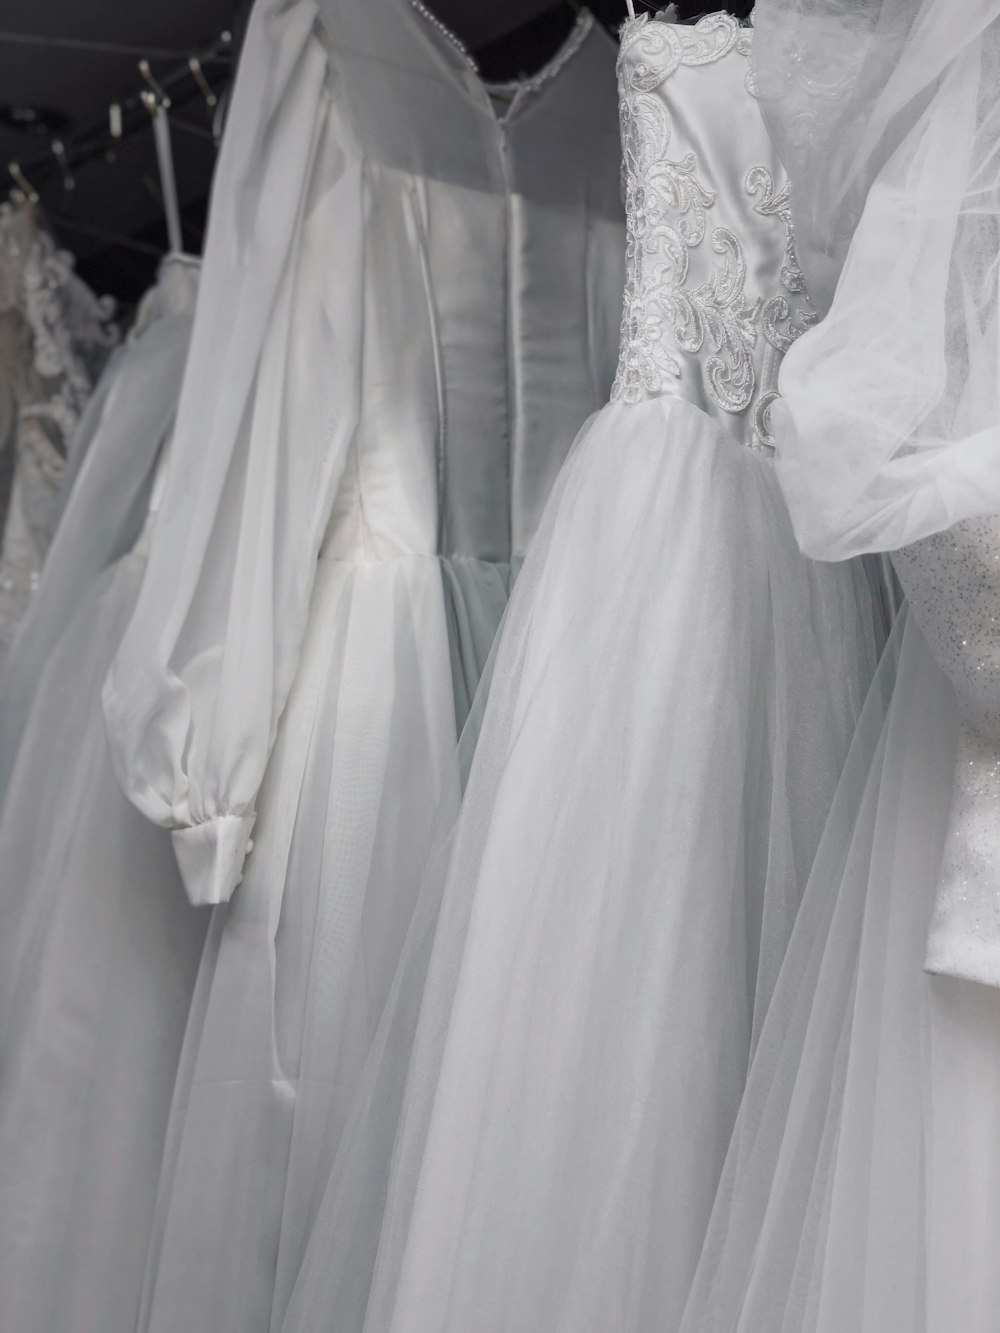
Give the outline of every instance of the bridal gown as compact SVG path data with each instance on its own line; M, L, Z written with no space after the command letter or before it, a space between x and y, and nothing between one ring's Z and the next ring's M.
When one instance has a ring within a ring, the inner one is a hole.
M99 299L74 272L72 258L56 246L50 234L41 227L31 204L0 206L0 447L4 451L0 463L0 663L35 588L59 516L61 487L70 441L117 336L110 299Z
M311 1229L316 1199L392 979L439 812L458 784L456 742L519 565L555 476L582 422L605 400L613 378L624 266L612 39L585 14L546 68L519 83L488 89L457 42L406 0L259 0L249 28L215 183L199 304L166 483L139 601L106 684L104 706L117 773L134 803L170 833L191 901L214 905L173 1099L139 1326L160 1333L186 1329L257 1333L279 1325Z
M677 1327L702 1242L747 1067L873 666L871 605L860 565L816 565L800 555L773 472L771 422L781 355L813 318L791 240L787 188L748 85L751 33L723 13L686 27L643 17L625 24L618 65L627 206L627 277L618 372L610 402L584 427L560 476L522 570L501 632L463 806L445 852L443 891L431 864L395 987L323 1197L284 1333L663 1333Z
M205 929L205 916L186 901L168 835L147 822L122 795L111 766L99 701L104 677L134 604L144 564L143 533L154 476L175 412L190 335L198 275L195 261L170 257L94 396L101 412L87 414L71 454L79 469L46 560L42 579L16 635L0 680L0 1327L9 1332L134 1328L173 1083Z
M992 1333L1000 1326L1000 831L1000 400L997 259L1000 230L1000 137L996 93L1000 71L1000 3L864 0L853 6L761 0L756 11L760 87L782 84L787 101L770 103L792 146L793 199L818 200L795 224L822 267L843 258L842 237L851 242L828 314L790 353L784 371L782 480L803 546L826 558L866 549L889 548L908 600L864 708L755 1055L682 1333ZM824 64L826 102L797 80ZM832 176L830 209L823 181L808 189L820 162ZM850 214L842 231L839 199Z

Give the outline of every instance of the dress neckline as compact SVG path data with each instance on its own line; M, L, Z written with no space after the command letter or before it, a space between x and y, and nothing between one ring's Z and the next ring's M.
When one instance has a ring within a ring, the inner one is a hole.
M498 124L502 125L509 121L526 96L536 94L551 81L556 78L581 48L594 26L594 17L586 8L581 11L572 27L555 52L536 72L524 77L505 81L487 81L481 74L476 60L460 37L433 12L423 0L409 0L411 7L439 37L455 51L464 63L469 74L481 90ZM503 113L498 109L497 102L507 103Z

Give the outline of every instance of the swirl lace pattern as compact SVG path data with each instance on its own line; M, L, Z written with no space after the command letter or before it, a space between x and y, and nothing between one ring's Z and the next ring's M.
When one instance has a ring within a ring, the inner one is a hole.
M777 219L785 229L784 261L779 272L780 290L763 304L761 323L767 346L761 375L762 391L754 406L753 425L754 444L758 447L773 450L775 444L769 417L771 407L780 396L776 387L781 360L797 338L816 323L817 315L807 292L804 277L796 256L789 184L776 188L771 173L765 166L750 168L744 183L747 195L756 200L753 208L760 216Z
M769 420L781 357L815 319L795 253L788 185L777 187L767 167L751 167L743 186L756 214L779 221L785 228L785 249L777 293L750 297L746 290L748 265L741 241L730 227L709 224L717 196L701 177L694 152L675 159L669 155L671 132L669 111L659 90L679 67L709 65L734 51L746 59L751 53L751 33L728 14L714 14L687 29L641 15L625 24L618 63L627 231L626 276L619 366L611 398L629 403L672 392L681 372L680 353L704 357L704 387L714 405L729 415L751 412L753 446L773 449ZM715 257L708 278L698 284L691 279L691 257L706 241Z

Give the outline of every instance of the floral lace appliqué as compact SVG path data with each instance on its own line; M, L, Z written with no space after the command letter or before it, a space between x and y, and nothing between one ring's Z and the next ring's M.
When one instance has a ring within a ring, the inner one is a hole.
M629 402L676 391L683 353L704 356L703 381L706 394L720 411L735 415L747 411L751 446L767 450L775 447L769 413L778 397L777 380L782 356L816 319L796 256L788 184L777 185L767 166L753 166L742 182L754 212L784 226L784 251L775 291L751 298L746 291L748 263L739 238L729 227L710 224L717 196L700 177L693 152L674 161L669 155L672 124L661 86L681 65L707 65L734 51L749 63L745 85L752 96L752 33L727 14L715 14L688 28L641 16L624 25L619 63L619 79L627 233L627 267L619 368L611 399ZM713 253L708 279L696 284L691 275L692 255L703 245Z
M736 414L752 402L756 382L752 354L758 335L762 300L749 301L745 293L746 259L735 233L721 226L711 231L711 248L719 258L706 281L689 287L689 252L704 241L715 194L699 180L693 152L675 161L667 156L671 133L668 112L657 90L682 65L699 66L719 60L740 44L742 28L733 17L716 13L687 29L638 17L624 26L619 64L620 105L627 231L626 274L619 368L610 397L632 403L645 396L665 393L682 371L672 347L695 355L708 344L713 350L704 367L708 391L721 410ZM640 59L626 58L636 45Z

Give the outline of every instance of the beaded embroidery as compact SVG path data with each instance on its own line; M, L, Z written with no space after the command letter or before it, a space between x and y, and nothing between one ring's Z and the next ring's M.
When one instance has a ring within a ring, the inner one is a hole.
M751 54L751 33L728 14L714 14L687 29L641 15L624 26L618 66L623 147L623 179L627 224L627 265L619 366L611 398L631 403L672 391L671 382L682 375L677 353L697 354L709 349L704 371L706 392L721 411L736 415L752 407L753 445L766 448L774 447L767 416L777 396L777 370L784 352L815 320L795 253L788 185L777 189L767 167L751 167L743 184L757 214L779 220L785 228L785 256L780 272L780 291L766 298L746 293L747 261L739 239L727 226L708 227L716 195L699 177L695 153L673 160L668 155L671 133L669 112L658 90L679 67L707 65L735 51L746 59ZM690 254L707 240L717 258L706 281L690 285Z
M689 251L703 242L707 228L707 210L715 203L715 194L698 179L696 158L691 152L676 162L667 156L671 133L667 110L656 91L682 65L700 66L720 59L736 46L741 26L727 14L707 16L688 30L639 16L624 26L618 66L627 230L626 275L620 364L611 397L631 402L666 391L670 377L680 376L680 365L664 340L668 330L681 351L698 353L708 337L715 351L705 366L709 392L723 411L740 412L749 405L756 385L751 353L756 340L761 301L749 303L745 295L746 262L737 236L721 226L712 231L711 247L721 259L704 283L688 289ZM640 41L642 59L627 65L625 56Z

